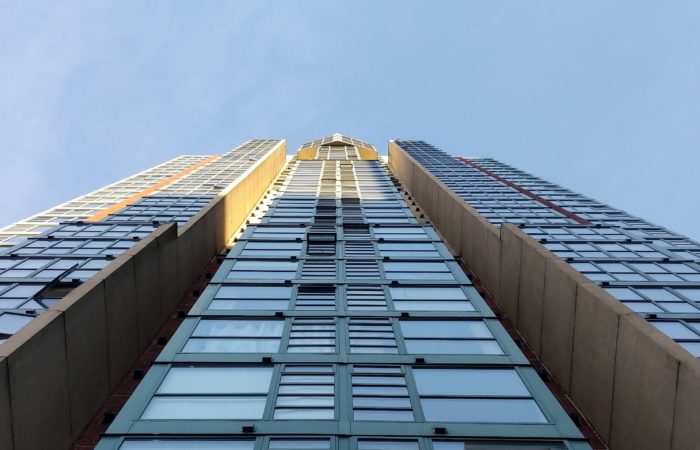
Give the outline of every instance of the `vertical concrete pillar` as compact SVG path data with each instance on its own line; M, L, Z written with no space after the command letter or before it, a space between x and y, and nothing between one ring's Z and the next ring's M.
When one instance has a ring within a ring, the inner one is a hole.
M178 294L180 298L184 297L190 287L191 287L195 280L193 276L193 241L191 228L187 228L181 231L178 231L178 243L177 248L178 254L177 258L178 266L178 277L177 281L178 289Z
M5 356L0 357L0 448L10 450L14 450L13 436L12 431L12 415L10 399L9 377L8 362Z
M527 241L522 241L521 252L520 284L518 319L518 330L535 352L539 354L541 349L542 316L545 280L546 274L547 255L534 246L527 245Z
M110 392L110 369L107 315L106 311L105 284L100 274L77 288L55 305L54 309L63 313L65 328L65 341L67 358L68 384L67 389L70 395L70 413L72 434L75 438L80 435L84 427L92 418Z
M139 355L139 342L138 315L134 260L130 258L122 261L123 263L115 267L116 261L106 268L105 279L105 293L110 365L110 389L114 390Z
M600 293L600 288L592 282L578 284L576 299L570 392L577 405L605 441L609 443L613 392L615 376L615 363L617 352L619 322L623 316L634 313L616 300Z
M181 298L180 291L178 284L178 249L177 228L174 224L170 224L158 237L157 242L159 269L159 276L161 289L159 293L161 309L160 313L161 317L161 323L165 322Z
M519 319L518 315L519 303L522 237L515 233L515 226L508 224L501 227L501 256L499 288L500 295L497 300L505 313L514 325L518 325Z
M674 420L671 446L672 450L689 450L696 449L700 440L700 411L698 405L700 405L700 368L697 360L689 355L681 361L679 366L677 388L675 397Z
M545 271L545 282L543 300L541 342L541 359L550 372L567 391L570 387L571 365L576 304L577 281L580 276L569 264L557 259L551 258L547 260Z
M622 450L634 450L645 448L660 450L669 450L671 446L677 383L680 362L685 356L685 351L659 331L651 328L645 319L634 314L621 316L618 335L618 350L616 355L610 440L611 448Z
M48 310L20 330L0 347L0 358L7 358L14 447L15 449L58 450L66 449L71 445L73 438L71 430L70 401L68 389L68 365L65 345L64 318L60 312Z
M134 263L136 302L139 341L138 346L139 354L143 352L154 338L162 323L161 308L161 296L160 263L157 236L148 236L133 257Z

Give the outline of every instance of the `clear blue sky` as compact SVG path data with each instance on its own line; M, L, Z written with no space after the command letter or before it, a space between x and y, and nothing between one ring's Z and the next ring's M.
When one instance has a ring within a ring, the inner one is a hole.
M290 152L304 141L339 131L373 143L385 153L388 140L396 137L424 139L455 155L491 156L700 240L698 185L700 162L700 1L422 1L173 1L0 1L0 196L0 224L9 223L181 154L209 154L226 150L250 138L287 138Z

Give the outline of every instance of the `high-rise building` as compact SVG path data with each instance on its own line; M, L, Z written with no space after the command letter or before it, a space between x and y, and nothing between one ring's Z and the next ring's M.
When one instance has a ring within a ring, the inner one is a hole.
M700 332L700 245L686 237L489 158L454 158L424 141L395 140L389 143L389 162L394 173L415 196L453 251L465 260L552 375L561 384L603 439L614 449L697 448L700 398L700 366L697 361Z
M9 246L0 257L0 331L6 339L0 348L0 449L195 450L548 450L697 448L700 395L699 335L700 247L691 240L488 158L454 158L422 141L390 141L388 160L381 158L372 144L338 134L303 144L294 157L285 157L285 141L255 139L221 156L181 157L3 229ZM38 422L47 433L36 433Z
M453 158L424 141L399 141L395 143L414 158L494 226L498 227L505 222L515 224L590 280L598 284L614 297L649 321L695 356L700 357L700 252L700 243L600 202L546 181L490 158Z
M282 141L266 140L252 140L222 155L204 156L182 156L23 220L0 229L0 343L41 313L55 304L61 297L108 265L111 260L133 246L139 239L148 235L161 223L174 222L182 225L192 218L218 194L247 173L258 161L269 157L270 153L281 147Z

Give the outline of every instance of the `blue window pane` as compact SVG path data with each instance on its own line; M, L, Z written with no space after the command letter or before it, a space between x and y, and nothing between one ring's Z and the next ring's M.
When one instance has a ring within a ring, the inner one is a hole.
M625 302L625 305L631 309L636 312L644 313L655 312L662 312L662 309L649 302Z
M278 396L276 407L281 407L334 407L334 398L330 396Z
M483 321L452 321L448 320L442 321L437 321L421 320L419 321L401 321L400 324L402 332L405 337L444 337L467 338L492 338L493 336L489 329Z
M507 423L548 423L535 401L528 399L437 399L433 398L425 399L421 398L421 403L427 421L462 422Z
M412 411L408 410L354 410L354 419L360 421L414 421L414 416Z
M278 420L285 420L294 419L298 420L311 419L330 420L334 419L334 409L319 409L309 408L303 409L283 408L275 409L274 418Z
M680 298L675 295L671 292L661 288L639 288L638 291L643 295L651 300L658 301L681 301Z
M689 289L677 289L675 290L689 299L689 300L697 302L700 302L700 289L695 288L691 288Z
M242 337L255 337L259 336L270 337L281 337L284 325L284 321L280 320L201 320L193 332L193 336Z
M416 340L412 339L405 341L406 348L408 353L419 354L477 354L502 355L503 352L499 345L493 340L442 340L438 339L426 340Z
M241 338L237 339L190 339L183 348L182 353L261 353L278 352L280 341L277 339L248 339Z
M157 391L160 394L207 394L211 393L224 394L253 393L268 393L272 374L272 367L175 367L170 369Z
M468 301L414 301L394 300L394 306L396 310L401 311L475 311L474 306Z
M527 442L517 441L497 442L473 441L471 440L467 442L461 441L433 441L433 446L434 450L565 450L565 448L560 442Z
M418 450L418 444L417 440L366 440L362 439L358 441L358 450Z
M314 450L330 449L330 441L327 439L288 439L272 438L269 442L268 449L291 449Z
M233 270L244 270L248 271L252 270L267 271L296 271L298 264L297 262L293 262L270 260L237 260L233 266Z
M651 323L659 330L673 339L695 339L699 338L699 336L681 323L677 322L666 322L652 321Z
M464 292L459 288L445 288L423 287L391 287L390 290L391 295L394 300L428 300L432 299L439 300L466 300L467 298Z
M215 295L215 298L220 299L289 299L291 296L292 288L283 286L222 286Z
M120 450L253 450L254 446L254 441L239 441L229 440L225 441L215 440L163 440L158 439L154 440L127 440L120 446Z
M414 377L420 395L452 395L459 396L463 395L494 396L530 396L530 393L515 370L511 369L413 369Z
M448 272L426 272L422 273L416 272L411 273L399 272L386 272L386 278L394 280L412 280L416 279L427 280L455 280L454 276Z
M275 310L275 311L288 309L289 304L289 300L213 300L209 305L207 309L214 310Z
M689 312L690 313L697 313L698 309L694 306L685 302L665 302L660 304L663 308L670 312L681 313Z
M5 313L5 314L0 315L0 333L9 334L13 334L25 325L33 320L34 317L16 314Z
M679 344L682 346L695 357L700 357L700 342L683 342Z
M257 397L244 397L204 396L198 397L188 396L186 397L156 397L151 401L142 415L142 419L204 419L208 420L221 419L258 419L262 418L267 398L263 396Z

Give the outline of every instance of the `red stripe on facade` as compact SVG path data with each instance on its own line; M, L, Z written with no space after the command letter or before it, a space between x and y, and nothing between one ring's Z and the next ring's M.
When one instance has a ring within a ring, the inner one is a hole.
M587 225L591 225L591 222L565 209L542 197L498 175L474 162L462 157L456 157L456 159L480 171L502 183L524 194L534 200L548 207L581 224Z

